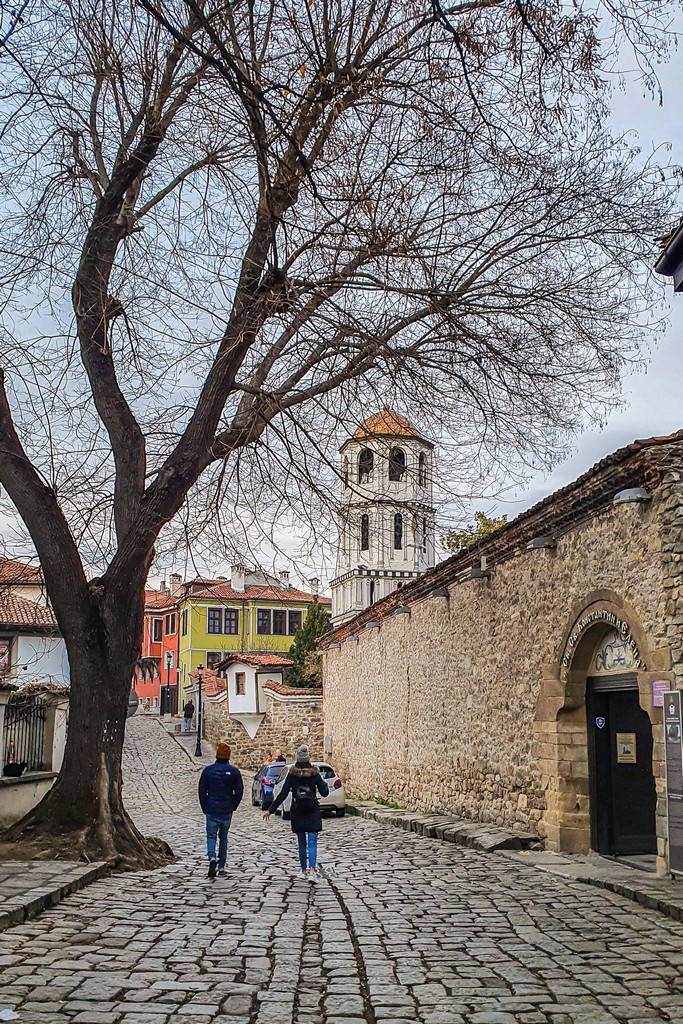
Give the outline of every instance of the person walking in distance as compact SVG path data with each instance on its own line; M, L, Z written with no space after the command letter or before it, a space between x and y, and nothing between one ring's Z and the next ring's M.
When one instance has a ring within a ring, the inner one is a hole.
M183 705L183 714L182 731L186 733L190 732L192 720L195 713L194 705L191 699Z
M231 748L227 743L221 742L217 745L215 763L204 768L201 774L198 787L199 798L202 811L206 818L207 852L209 861L208 878L215 879L217 871L221 877L227 874L225 867L227 858L228 836L232 815L241 802L243 794L243 784L241 774L237 768L229 763ZM216 846L218 838L218 855L216 855Z
M292 831L297 835L299 856L302 877L317 883L317 845L318 835L322 829L322 817L317 798L318 793L323 797L328 795L329 788L316 768L311 765L309 751L306 746L301 746L296 752L296 762L289 770L281 792L262 817L267 821L284 801L291 792L292 798L290 817Z

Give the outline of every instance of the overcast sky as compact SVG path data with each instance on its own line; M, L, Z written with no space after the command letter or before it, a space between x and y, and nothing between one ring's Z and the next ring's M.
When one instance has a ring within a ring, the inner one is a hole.
M604 428L588 430L576 439L573 454L550 473L539 473L533 476L523 488L511 489L499 498L473 505L489 514L506 515L510 518L581 474L606 455L638 438L667 434L683 428L683 363L681 342L683 333L683 295L674 297L669 284L666 292L670 305L668 330L653 352L646 372L628 375L624 383L622 408L611 413ZM613 126L615 131L631 133L631 140L647 152L670 144L671 150L661 154L662 162L672 161L683 165L683 106L681 102L681 55L676 53L671 62L661 70L662 105L645 94L635 79L622 90L616 90L613 99ZM291 552L294 564L288 566L302 580L318 574L327 580L333 575L333 564L319 552L297 565L295 553L300 544L283 522L281 530L275 532L274 540L279 550ZM211 573L230 571L226 566L195 563L176 567L190 574L195 570ZM4 520L0 510L0 534L5 536L6 549L13 549L11 519ZM285 567L283 555L263 551L262 565ZM678 27L683 34L683 14ZM14 550L18 556L29 552Z
M625 379L623 392L624 406L610 415L604 428L588 430L576 439L574 454L549 474L540 473L532 478L526 487L512 492L500 500L479 505L482 510L500 515L507 513L509 518L580 475L601 458L636 439L669 434L683 428L683 294L675 296L668 284L669 324L665 336L652 353L646 373L632 374ZM682 82L681 65L683 56L679 51L661 73L663 105L643 95L642 87L635 84L615 93L613 103L613 122L615 130L633 132L644 152L670 143L672 149L661 157L683 165L683 106L681 102ZM680 29L683 33L683 16Z

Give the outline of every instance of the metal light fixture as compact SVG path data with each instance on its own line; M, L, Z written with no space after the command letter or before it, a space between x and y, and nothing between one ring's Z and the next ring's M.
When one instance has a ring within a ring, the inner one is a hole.
M395 616L402 615L411 615L411 609L407 606L399 606L391 613Z
M195 757L202 757L201 737L202 733L202 686L204 666L200 664L197 668L198 686L197 726L197 738L195 752Z
M326 651L332 650L336 650L341 649L341 644L336 642L335 642L328 644L326 648L323 649L323 653Z
M526 546L526 550L552 549L556 548L556 542L552 537L544 535L540 535L531 539Z
M622 490L616 494L613 500L613 504L617 505L629 503L643 503L650 500L650 496L647 489L640 487L630 488Z
M445 587L439 587L441 588L436 588L429 592L428 598L449 598L449 590Z
M371 620L364 625L364 630L380 629L380 625L379 620Z

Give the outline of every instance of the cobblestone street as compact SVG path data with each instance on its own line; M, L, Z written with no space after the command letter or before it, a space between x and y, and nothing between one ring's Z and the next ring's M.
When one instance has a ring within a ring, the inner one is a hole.
M0 934L0 1009L14 1008L22 1024L75 1021L84 1024L159 1024L185 1020L199 1024L408 1024L642 1024L653 1021L683 1021L683 925L613 895L545 874L501 856L483 854L355 818L326 821L320 849L326 879L316 886L295 878L295 845L288 825L277 819L265 825L247 795L230 832L229 878L206 881L202 822L195 796L198 769L154 718L138 717L129 722L124 777L127 802L142 830L168 839L179 861L157 872L119 875L95 882L40 917Z

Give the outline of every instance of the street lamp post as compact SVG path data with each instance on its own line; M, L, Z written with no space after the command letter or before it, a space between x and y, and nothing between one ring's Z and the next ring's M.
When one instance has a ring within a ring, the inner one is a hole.
M197 669L198 685L197 718L197 738L195 752L195 757L202 757L201 739L202 729L202 685L204 666L200 664Z
M170 651L165 651L165 662L167 679L166 684L166 697L164 703L164 709L166 714L171 714L170 687L170 672L173 659L173 653Z

